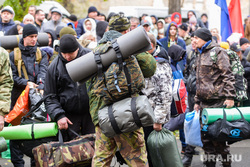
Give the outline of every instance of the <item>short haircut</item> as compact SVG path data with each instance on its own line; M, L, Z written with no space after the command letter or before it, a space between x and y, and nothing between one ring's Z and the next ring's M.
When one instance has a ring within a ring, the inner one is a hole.
M156 40L155 36L151 33L147 32L148 35L150 40L154 47L156 46Z
M139 18L135 17L131 17L130 20L130 22L135 22L139 24L140 24L140 22Z
M39 14L40 10L42 12L45 12L41 9L37 9L35 13L35 15Z
M36 6L34 5L30 5L29 8L31 7L35 8L36 11Z

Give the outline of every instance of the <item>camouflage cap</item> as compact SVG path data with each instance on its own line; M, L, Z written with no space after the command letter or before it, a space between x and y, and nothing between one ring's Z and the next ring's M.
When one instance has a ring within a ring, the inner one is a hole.
M109 21L109 30L115 30L119 32L125 31L125 30L129 29L131 24L130 23L129 19L126 17L125 17L123 13L121 13L113 15Z

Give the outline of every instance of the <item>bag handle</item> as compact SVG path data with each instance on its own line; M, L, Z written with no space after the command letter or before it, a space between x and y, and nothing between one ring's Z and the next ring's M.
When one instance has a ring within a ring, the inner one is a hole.
M49 94L45 96L37 102L35 106L29 110L29 112L24 116L22 117L25 118L26 118L31 115L34 111L40 107L40 106L48 97L55 96L55 94Z
M226 110L225 112L226 105L223 105L223 123L227 122L226 121ZM241 116L241 120L242 119L245 121L243 122L247 122L244 117L242 113L237 106L234 106L239 112Z
M63 144L64 140L63 142L63 138L61 130L59 130L58 137L58 138L60 145ZM81 138L83 138L81 136L72 129L69 127L68 127L67 131L68 130L78 137Z

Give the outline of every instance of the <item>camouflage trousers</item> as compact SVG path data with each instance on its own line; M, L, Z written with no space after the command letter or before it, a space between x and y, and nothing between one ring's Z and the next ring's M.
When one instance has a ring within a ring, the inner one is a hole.
M92 167L109 167L114 156L117 150L118 149L126 162L128 166L135 167L148 167L148 162L147 158L146 145L145 145L143 129L141 128L135 131L128 133L124 133L111 138L106 137L101 131L100 127L96 125L95 131L96 130L95 152L94 156L92 160Z

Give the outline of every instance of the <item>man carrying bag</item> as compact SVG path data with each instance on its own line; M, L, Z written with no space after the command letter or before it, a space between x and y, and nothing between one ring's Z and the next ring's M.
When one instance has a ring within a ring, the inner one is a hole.
M233 75L232 70L227 53L224 49L218 47L214 41L212 41L212 36L209 30L202 28L194 31L194 38L196 42L199 53L197 61L196 80L196 92L194 110L198 111L199 110L201 111L205 108L220 108L224 105L226 105L228 109L234 106L234 97L236 96L236 92L234 87L235 79ZM203 148L207 156L215 156L220 153L224 160L222 161L223 167L231 167L231 162L226 159L230 155L229 146L224 142L220 142L206 139L202 138ZM204 163L207 167L216 167L216 158L206 160ZM217 60L215 63L211 58L217 56Z
M131 132L123 133L117 135L113 137L108 137L103 134L99 126L98 119L98 111L105 106L110 105L105 97L107 94L102 94L103 92L107 93L105 88L108 87L105 83L109 84L109 80L103 81L104 76L97 75L90 79L87 83L88 92L90 104L90 113L95 126L96 134L95 149L95 153L92 162L92 166L97 167L106 166L110 166L112 159L116 152L117 148L119 149L122 156L126 162L130 166L148 166L147 154L145 145L143 129L139 128ZM103 37L99 42L99 46L96 48L103 48L98 50L94 49L94 53L102 52L105 48L104 46L112 41L117 38L128 32L130 27L130 23L128 19L121 14L112 16L110 20L109 25L109 31L105 33ZM153 75L155 71L156 66L156 62L150 54L146 53L139 54L135 56L141 69L130 74L133 79L133 75L137 75L142 72L144 77L149 77ZM144 86L144 79L140 80L136 79L134 80L130 79L132 80L130 90L132 97L137 97L139 92ZM133 89L133 85L136 81L141 87L137 89ZM129 66L127 63L128 71L133 70ZM114 97L112 99L116 97L115 93L109 95ZM119 84L114 88L122 88ZM134 56L127 58L131 61ZM124 61L128 62L127 59ZM122 94L123 90L120 91Z

